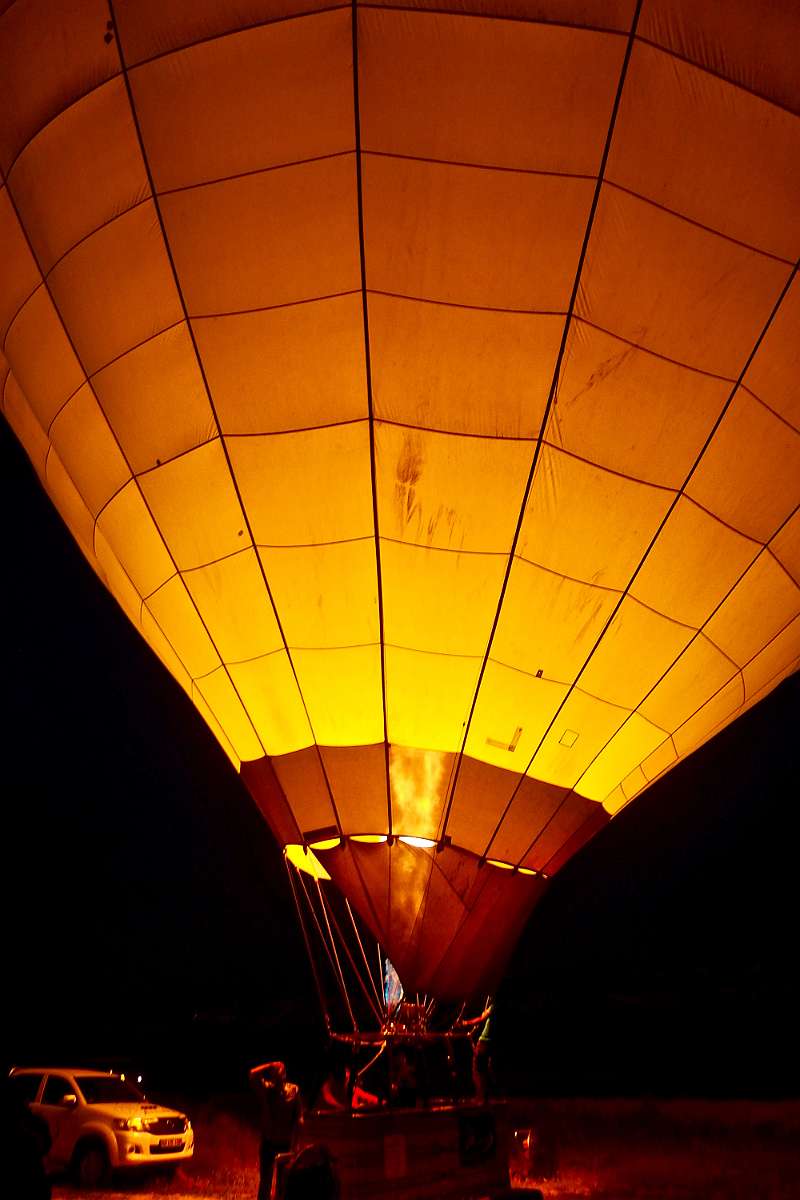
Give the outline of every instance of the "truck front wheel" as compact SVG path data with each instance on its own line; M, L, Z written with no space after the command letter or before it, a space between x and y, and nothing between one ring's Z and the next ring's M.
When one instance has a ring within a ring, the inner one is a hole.
M77 1148L75 1159L75 1172L78 1183L81 1187L89 1189L97 1189L107 1185L111 1178L111 1168L109 1158L105 1148L100 1142L87 1142Z

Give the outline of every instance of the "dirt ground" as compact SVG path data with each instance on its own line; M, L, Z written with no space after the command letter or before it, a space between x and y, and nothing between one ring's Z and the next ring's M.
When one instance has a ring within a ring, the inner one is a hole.
M534 1184L553 1200L800 1200L800 1101L782 1102L643 1101L575 1100L532 1103L526 1115L540 1135L538 1168L555 1174ZM255 1200L258 1185L256 1133L244 1120L212 1106L194 1110L189 1106L196 1132L196 1159L171 1178L159 1175L116 1180L112 1190L91 1193L93 1200L157 1200L165 1196L180 1200ZM53 1200L86 1200L86 1195L64 1181L55 1182ZM525 1186L522 1178L514 1178L515 1186Z
M544 1106L543 1125L549 1124L557 1147L558 1169L555 1178L537 1184L546 1196L568 1200L577 1197L599 1200L800 1200L800 1103L680 1101L563 1101Z

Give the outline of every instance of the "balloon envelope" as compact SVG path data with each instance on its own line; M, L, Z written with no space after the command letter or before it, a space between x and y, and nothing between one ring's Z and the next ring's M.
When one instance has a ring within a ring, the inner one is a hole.
M800 401L798 397L800 150L797 5L740 0L462 0L447 8L277 0L30 0L0 7L0 231L3 410L87 559L205 718L294 862L337 880L385 945L407 989L466 996L492 983L546 880L619 809L795 669L800 651Z

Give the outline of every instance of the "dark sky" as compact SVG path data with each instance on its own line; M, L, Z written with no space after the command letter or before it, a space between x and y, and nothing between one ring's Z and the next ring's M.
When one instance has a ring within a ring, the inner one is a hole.
M235 1086L246 1063L263 1054L283 1054L301 1070L321 1042L321 1026L280 853L240 782L192 706L138 637L74 547L4 422L0 422L6 580L4 588L4 939L9 1016L3 1061L62 1060L143 1064L166 1082ZM800 733L800 688L797 676L633 804L564 869L528 925L499 996L496 1058L510 1085L544 1091L798 1094L800 1000L797 746Z

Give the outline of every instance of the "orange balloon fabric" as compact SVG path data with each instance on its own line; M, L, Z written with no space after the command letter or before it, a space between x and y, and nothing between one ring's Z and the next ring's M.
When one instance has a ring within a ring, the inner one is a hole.
M800 118L800 8L784 0L476 0L339 3L312 0L29 0L0 5L0 376L3 411L86 558L202 714L292 858L339 882L404 971L405 986L450 995L480 991L496 978L523 918L552 874L625 804L793 672L800 661Z

